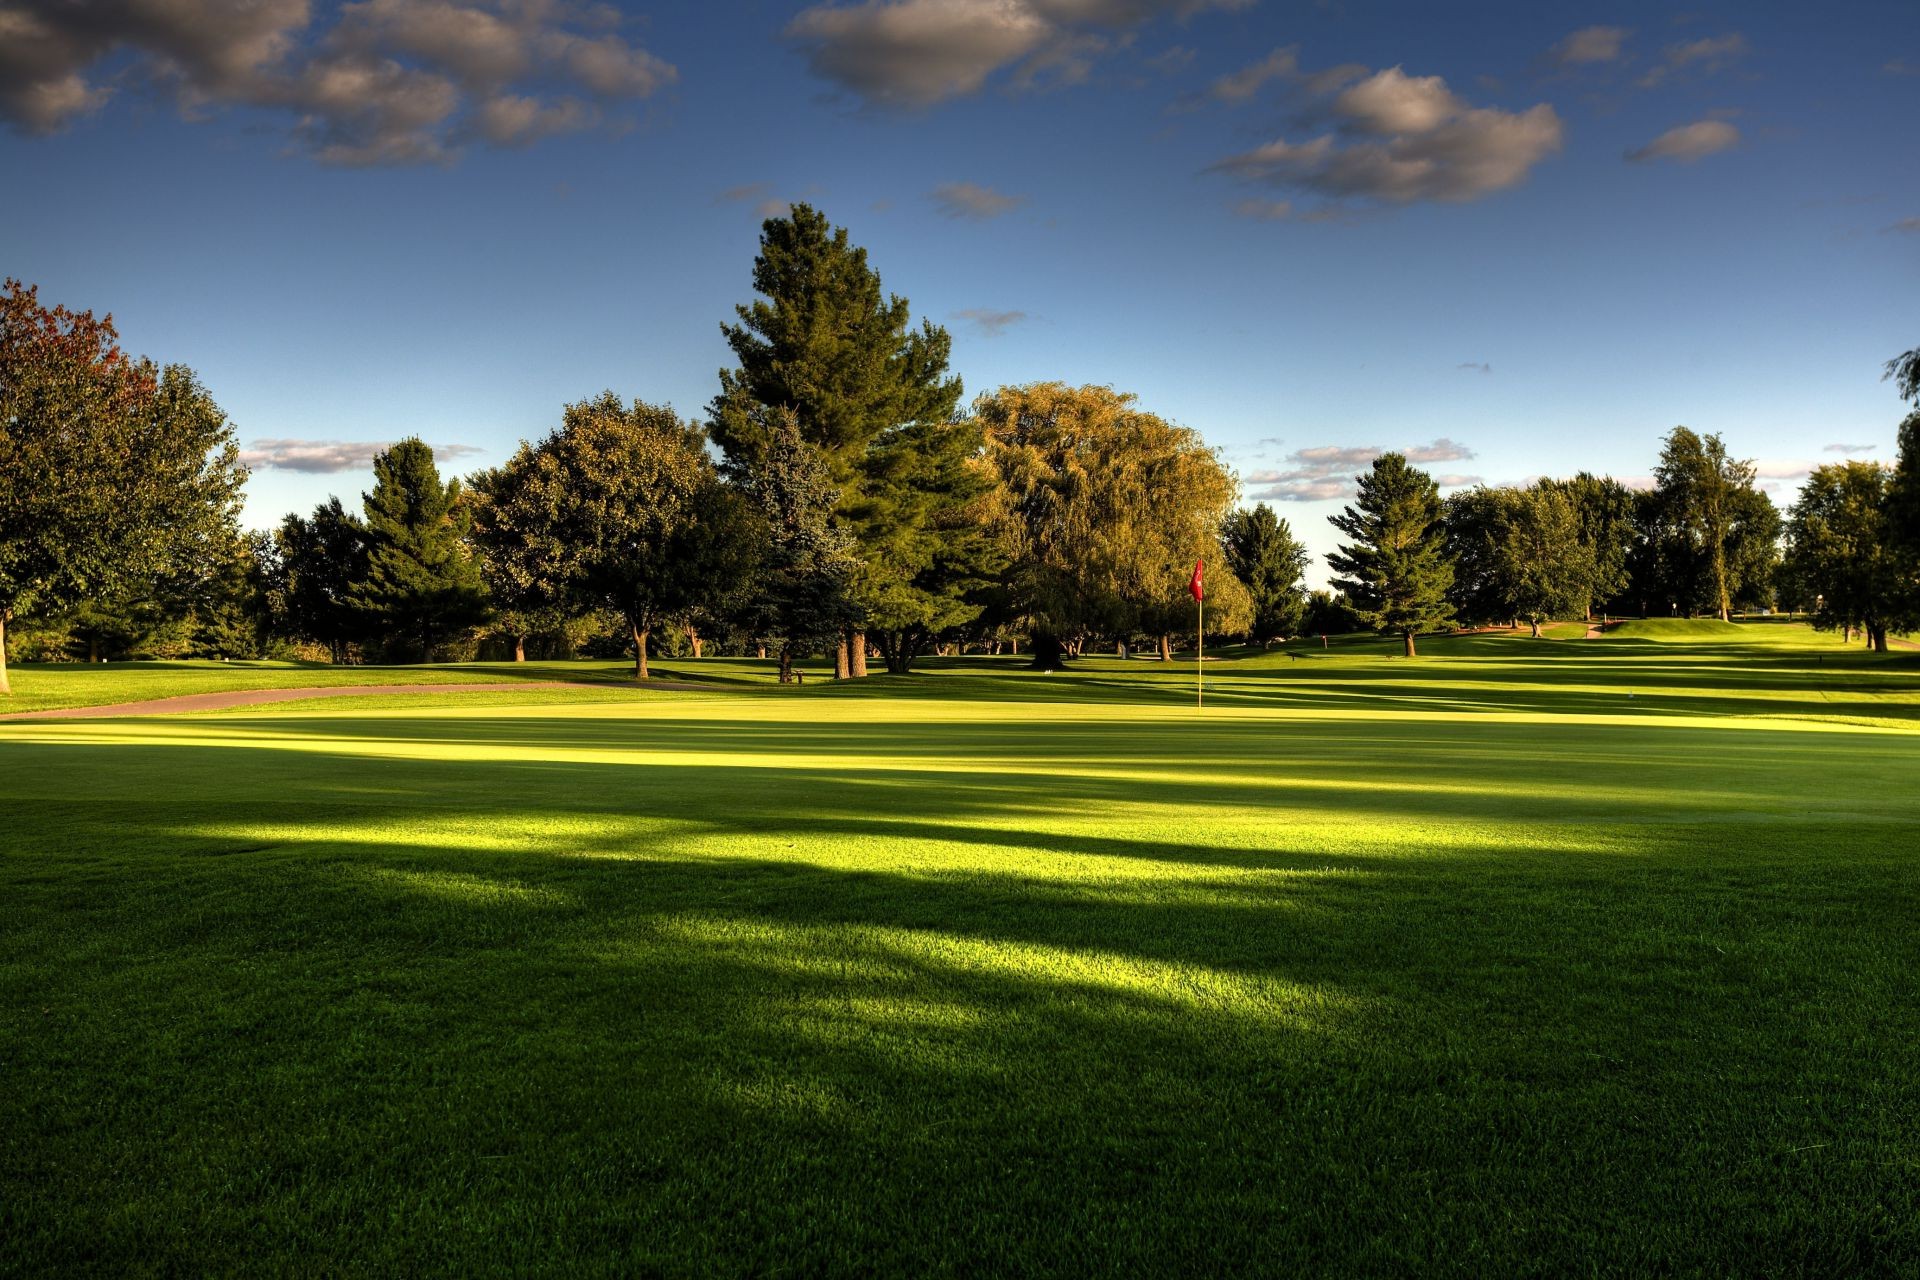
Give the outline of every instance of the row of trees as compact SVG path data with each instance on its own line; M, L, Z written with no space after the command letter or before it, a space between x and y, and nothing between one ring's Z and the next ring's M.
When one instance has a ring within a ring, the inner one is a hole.
M301 651L407 659L458 651L484 630L555 652L632 650L639 678L662 640L778 651L784 680L797 653L829 651L841 676L863 677L870 649L898 673L936 645L1030 646L1036 663L1053 666L1095 642L1157 641L1162 658L1192 617L1183 585L1195 559L1209 561L1209 631L1258 639L1367 626L1407 638L1442 626L1613 612L1715 614L1776 599L1814 609L1823 624L1860 628L1878 645L1914 615L1916 414L1902 429L1899 471L1853 462L1818 469L1785 522L1718 437L1674 429L1646 493L1594 475L1440 495L1436 482L1395 453L1377 460L1340 516L1333 594L1302 589L1309 554L1270 507L1235 509L1236 480L1201 437L1108 388L1042 383L991 391L963 410L945 331L912 318L842 231L804 204L765 224L752 278L757 297L722 329L738 364L722 373L704 425L610 393L566 407L555 430L466 481L441 477L429 447L411 438L381 453L358 513L335 498L265 534L243 534L236 519L243 478L230 424L188 369L127 358L110 320L39 304L35 290L7 281L0 305L0 689L8 624L29 613L91 653L132 650L166 656ZM1916 398L1916 353L1889 366L1906 397Z
M1754 463L1733 458L1720 438L1677 427L1665 438L1653 488L1636 492L1610 478L1581 473L1570 480L1542 479L1529 486L1475 487L1442 499L1435 481L1398 454L1385 454L1360 478L1357 500L1331 521L1347 540L1329 560L1340 596L1359 624L1403 636L1410 657L1418 634L1451 625L1526 621L1537 637L1543 622L1554 617L1593 617L1595 609L1643 614L1709 614L1726 621L1737 606L1782 606L1812 612L1817 625L1861 633L1876 650L1887 651L1889 629L1920 627L1920 410L1902 424L1897 467L1851 460L1814 469L1785 520L1757 484ZM1920 350L1893 360L1887 369L1904 397L1920 405Z

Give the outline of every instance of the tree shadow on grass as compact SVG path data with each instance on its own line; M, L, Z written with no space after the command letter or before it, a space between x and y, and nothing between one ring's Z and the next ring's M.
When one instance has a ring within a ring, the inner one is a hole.
M1914 939L1913 802L1882 796L1884 835L1851 822L1670 822L1610 835L1651 779L1692 762L1697 817L1738 817L1777 791L1793 745L1685 730L1638 756L1615 734L1617 790L1576 826L1577 779L1540 763L1537 731L1472 739L1489 784L1522 794L1368 786L1397 761L1410 782L1445 780L1444 738L1355 728L1326 740L1306 786L1266 786L1261 769L1307 768L1309 743L1209 725L1154 742L1162 756L1210 746L1239 773L1184 781L1114 751L1137 731L1050 725L1058 752L1110 773L1008 778L985 763L1018 739L990 726L917 725L958 768L915 771L913 726L859 726L859 751L818 725L510 719L481 726L454 717L297 725L291 718L204 726L225 742L27 746L9 755L10 806L27 817L0 837L4 895L0 1214L26 1269L611 1270L1085 1274L1089 1271L1448 1273L1678 1270L1891 1271L1917 1247L1911 1139ZM1848 735L1830 768L1864 790L1911 761L1876 735ZM1360 824L1344 842L1254 822L1260 803ZM295 729L343 734L334 749L241 750ZM822 768L727 765L708 757L785 751ZM487 759L412 758L401 749L485 742ZM675 763L567 759L592 751L679 751ZM1418 833L1393 849L1368 842L1368 816Z

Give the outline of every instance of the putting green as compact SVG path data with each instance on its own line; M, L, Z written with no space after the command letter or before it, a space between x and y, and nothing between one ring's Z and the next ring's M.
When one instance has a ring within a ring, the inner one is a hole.
M1920 961L1919 663L1869 656L1788 626L1561 641L1495 637L1429 642L1411 664L1370 643L1213 663L1204 713L1190 707L1192 666L1098 660L1050 678L987 659L934 664L925 677L775 690L755 664L662 664L717 678L711 695L569 690L403 696L181 717L0 725L0 994L0 1232L19 1271L1057 1272L1135 1271L1896 1273L1920 1257L1920 1007L1911 996Z

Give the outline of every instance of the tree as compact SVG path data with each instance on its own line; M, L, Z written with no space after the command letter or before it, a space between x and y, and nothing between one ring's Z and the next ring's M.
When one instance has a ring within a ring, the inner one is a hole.
M1887 494L1891 475L1885 466L1858 460L1818 467L1810 474L1789 514L1783 572L1793 580L1799 598L1816 600L1815 626L1861 628L1876 651L1888 651L1888 619L1897 611L1898 575L1889 530Z
M1011 560L1007 581L1011 609L1030 621L1035 667L1052 669L1089 634L1120 634L1164 624L1156 612L1174 600L1171 583L1184 584L1196 558L1225 566L1217 531L1237 493L1233 475L1195 432L1137 408L1134 397L1103 387L1040 383L1000 389L975 401L974 414L984 432L986 457L1000 486Z
M471 537L497 621L514 639L514 661L524 663L528 633L561 628L569 615L569 594L577 565L573 549L560 539L560 514L569 500L565 478L552 455L524 442L504 465L474 473L467 483L473 511Z
M843 505L842 527L852 531L861 556L852 587L890 674L907 674L915 657L927 651L939 638L980 618L988 592L1007 565L1004 541L996 535L994 477L979 453L983 436L977 422L964 421L917 423L887 434L869 453L857 501ZM846 641L855 674L863 674L861 637L851 634Z
M764 520L765 542L759 577L747 612L750 631L780 637L779 679L782 684L793 682L793 654L842 631L853 612L852 581L858 563L850 540L831 520L838 496L823 455L802 438L796 413L791 408L771 412L760 426L763 446L744 486Z
M959 379L947 377L950 335L929 321L913 331L908 300L885 292L864 251L808 204L799 204L785 217L764 221L751 283L761 299L736 308L740 323L721 327L740 367L720 373L721 391L710 406L711 431L735 480L750 476L767 447L779 409L792 409L804 442L817 451L836 496L833 521L853 540L863 567L853 588L861 608L892 634L892 650L943 617L957 619L951 579L973 576L990 565L966 566L949 553L944 562L956 571L927 573L934 560L927 546L973 499L949 466L901 466L911 452L965 453L966 429L951 424L963 390ZM857 630L847 638L854 674L864 674L865 638Z
M1303 578L1312 558L1304 545L1295 538L1288 523L1263 502L1250 509L1231 510L1223 522L1220 540L1229 566L1248 592L1251 615L1251 636L1265 642L1274 637L1296 634L1305 616L1306 599Z
M131 360L120 350L112 319L39 304L37 290L10 278L0 285L0 693L9 691L5 662L5 626L24 611L58 609L117 594L145 578L192 566L220 541L236 536L239 495L244 477L230 423L187 367Z
M1446 597L1457 619L1472 626L1511 621L1516 618L1506 576L1505 549L1512 490L1478 485L1452 494L1443 501L1442 518L1447 559L1455 571Z
M1723 622L1730 619L1732 599L1741 581L1729 553L1737 538L1752 531L1741 528L1742 518L1760 518L1759 508L1743 495L1754 490L1755 470L1752 462L1732 459L1718 434L1700 435L1680 426L1667 435L1656 471L1656 492L1671 536L1683 542L1689 557L1705 575L1711 608Z
M1541 622L1560 614L1583 611L1591 597L1593 549L1580 540L1578 517L1573 503L1562 490L1546 482L1528 488L1509 490L1499 552L1500 577L1511 615L1530 622L1533 637L1539 638Z
M1327 559L1338 575L1332 586L1346 595L1363 621L1383 634L1402 634L1407 657L1416 656L1415 634L1450 623L1453 612L1445 597L1454 575L1446 554L1438 487L1428 474L1410 466L1403 454L1388 453L1375 460L1369 472L1358 477L1358 499L1330 522L1351 540Z
M430 662L436 643L448 634L476 624L486 616L484 589L477 566L465 543L472 512L463 500L460 481L440 479L431 448L417 438L406 438L378 454L374 459L375 487L363 496L368 549L366 577L354 584L349 595L372 629L418 642L421 660Z
M1581 472L1568 481L1542 481L1543 485L1563 493L1573 505L1579 544L1587 550L1592 567L1575 608L1591 621L1595 606L1611 604L1627 590L1629 582L1628 564L1637 536L1635 493L1614 479Z
M354 588L367 579L369 547L366 526L335 497L317 506L309 519L290 512L273 534L276 565L274 586L291 633L326 646L334 664L344 661L347 646L362 634L364 616L354 601Z
M1894 381L1898 393L1902 399L1920 405L1920 347L1889 360L1885 368L1884 379Z
M527 452L528 488L538 494L522 509L528 523L524 536L554 561L547 571L583 601L619 613L635 646L635 679L649 679L648 648L652 632L691 610L730 595L747 577L751 541L742 499L724 485L706 450L704 433L666 407L635 401L629 406L610 392L565 408L561 427Z

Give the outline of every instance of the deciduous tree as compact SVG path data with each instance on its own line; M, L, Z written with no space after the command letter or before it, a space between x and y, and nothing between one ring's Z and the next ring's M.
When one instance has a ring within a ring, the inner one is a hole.
M39 304L37 290L10 278L0 285L0 692L6 692L5 627L26 609L57 609L116 595L130 583L192 565L235 536L240 487L244 480L231 425L189 369L129 359L120 349L111 318Z

